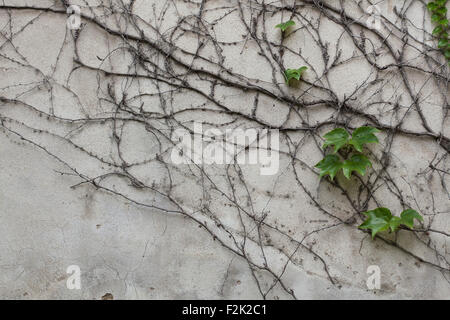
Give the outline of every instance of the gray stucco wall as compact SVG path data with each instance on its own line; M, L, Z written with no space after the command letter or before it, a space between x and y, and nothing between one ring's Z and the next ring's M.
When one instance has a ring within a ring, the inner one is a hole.
M450 224L449 177L450 123L448 113L448 90L449 70L430 33L433 27L422 1L381 1L379 30L366 27L368 2L334 1L159 1L100 0L60 1L2 0L0 10L0 297L11 299L100 299L108 293L116 299L271 299L392 298L446 299L450 298ZM279 168L274 175L261 175L258 165L174 164L172 158L174 129L193 128L193 122L203 122L206 128L261 128L280 129ZM321 136L336 126L346 126L350 131L363 124L380 128L380 144L370 144L365 152L374 164L365 177L337 178L335 183L319 178L315 165L323 156ZM362 212L381 206L389 207L396 214L409 207L422 213L425 222L416 224L417 231L401 230L395 234L383 233L374 240L357 226L363 221ZM287 87L281 70L305 65L309 68L300 84ZM68 30L65 3L81 6L81 29ZM68 290L66 269L73 264L81 269L81 290ZM371 290L366 286L368 266L379 266L382 288ZM275 25L290 18L297 23L283 37Z

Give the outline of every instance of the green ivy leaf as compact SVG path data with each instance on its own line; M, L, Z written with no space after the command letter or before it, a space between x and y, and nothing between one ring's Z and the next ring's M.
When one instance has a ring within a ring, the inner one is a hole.
M450 59L450 49L449 49L445 51L445 57L448 59Z
M409 228L413 228L414 226L414 219L416 219L420 221L423 221L423 217L416 211L412 209L407 209L401 213L401 223L409 227Z
M369 159L364 155L360 154L357 154L352 156L349 160L344 161L343 165L342 165L344 176L348 179L350 179L350 177L353 171L357 171L359 173L363 176L365 175L366 169L368 167L372 166L372 165Z
M277 28L281 29L282 32L286 32L284 31L290 26L296 25L295 24L295 22L291 20L287 21L283 23L281 23L275 26L275 28Z
M446 16L447 12L448 11L446 7L440 7L436 9L435 12L436 13L442 16Z
M355 130L351 138L348 132L342 128L337 128L329 132L324 135L325 142L322 148L326 148L330 146L334 146L334 154L335 154L343 147L352 144L357 151L362 152L362 149L365 143L371 143L378 142L378 138L373 134L381 131L372 127L360 127ZM349 179L354 170L363 176L365 175L367 167L373 166L372 164L366 156L362 154L354 154L351 158L342 162L339 157L335 155L329 155L315 166L323 170L321 172L321 177L324 175L329 174L332 180L339 170L342 168L345 177Z
M431 19L433 22L437 22L441 20L441 15L440 15L436 13L434 13L431 18Z
M362 152L362 149L365 143L378 143L379 141L377 137L373 134L380 132L378 129L371 127L362 127L358 128L353 132L351 140L350 139L349 144L353 145L357 151Z
M448 45L448 40L446 39L441 39L440 41L439 39L438 47L441 48L446 48Z
M285 70L284 76L285 76L286 83L289 84L290 80L293 79L300 80L302 73L308 69L306 66L304 66L298 69L289 69Z
M431 2L427 4L427 8L431 11L435 11L438 6L437 5L435 2Z
M359 227L361 229L371 229L372 240L378 232L387 230L391 227L390 222L392 218L392 215L390 210L386 208L377 208L377 209L365 212L366 213L362 213L368 217Z
M344 129L342 128L338 128L331 131L324 135L325 141L324 145L323 146L324 149L329 146L334 146L334 153L338 152L340 148L347 144L348 141L350 136L348 132Z
M392 232L395 232L402 223L402 219L396 216L392 216L391 220L389 222L389 226Z
M325 158L314 166L320 169L320 177L322 177L326 175L330 175L331 180L334 180L334 178L338 172L342 167L343 164L340 159L337 155L327 155Z
M397 230L400 225L405 225L413 229L414 223L414 218L423 221L422 217L417 211L410 209L405 210L401 213L401 217L393 216L392 215L390 210L386 208L379 208L362 213L368 217L359 227L361 229L370 229L372 234L373 239L377 233L381 231L385 231L389 229L393 232Z
M432 34L436 36L437 35L438 35L442 32L444 32L444 28L443 30L442 26L439 26L435 27L432 33Z

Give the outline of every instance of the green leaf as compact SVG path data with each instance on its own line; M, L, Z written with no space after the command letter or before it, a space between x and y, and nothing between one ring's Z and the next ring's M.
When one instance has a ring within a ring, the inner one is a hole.
M446 7L440 7L436 9L435 12L436 13L440 15L445 17L447 13L447 11L448 11Z
M281 23L275 26L275 28L279 28L283 32L290 26L296 25L295 24L295 22L291 20L290 20L288 21L287 21L283 23Z
M344 161L343 165L342 165L344 176L348 179L350 179L350 177L353 171L357 171L359 173L363 176L365 175L366 169L368 167L372 166L372 165L369 159L364 155L360 154L357 154L352 156L349 160Z
M440 15L436 13L434 13L431 18L431 19L433 22L437 22L441 20L442 19L441 15Z
M362 152L362 149L365 143L378 143L379 141L377 137L373 134L380 132L378 129L371 127L363 127L365 126L358 128L353 132L351 140L350 139L349 144L353 145L357 151Z
M402 223L402 219L396 216L393 216L389 222L389 226L392 232L395 232L397 229Z
M439 24L445 27L447 27L449 23L448 19L441 19L440 21L439 19Z
M431 2L427 4L427 8L431 11L435 11L437 8L438 7L436 3L435 2Z
M450 59L450 49L449 49L445 51L445 57L448 59Z
M358 227L361 229L370 229L372 232L372 238L374 238L377 233L381 231L385 231L389 229L393 232L397 230L400 225L405 225L413 229L414 218L423 221L422 217L417 211L410 209L405 210L401 213L401 217L393 216L392 215L390 210L386 208L379 208L363 213L368 218Z
M392 218L392 215L390 210L386 208L377 208L377 209L365 212L366 213L362 213L368 217L359 227L361 229L370 229L372 234L372 240L378 232L387 230L391 227L390 222Z
M338 153L339 149L346 145L348 141L350 136L348 132L344 129L342 128L338 128L331 131L324 135L325 141L323 148L325 148L329 146L334 146L334 153Z
M437 35L444 31L445 30L441 27L443 26L439 26L435 27L432 33L432 34L436 36Z
M448 46L448 40L446 39L441 39L438 44L439 49L440 48L444 48Z
M409 227L409 228L413 228L414 226L414 219L416 219L420 221L423 221L423 217L416 211L412 209L407 209L401 213L401 223Z
M326 175L330 175L331 180L334 180L334 178L343 165L339 157L335 155L327 155L325 158L315 165L315 167L319 168L321 170L320 173L320 177L322 177Z
M298 69L287 69L284 74L287 85L290 81L292 79L300 80L302 73L308 69L306 66L304 66Z

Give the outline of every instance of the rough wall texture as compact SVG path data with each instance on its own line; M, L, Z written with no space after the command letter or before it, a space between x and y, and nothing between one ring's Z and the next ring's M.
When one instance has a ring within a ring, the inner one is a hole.
M449 182L450 118L448 114L449 70L431 35L432 25L423 1L380 1L380 29L367 27L369 1L317 1L87 0L72 1L1 0L0 11L0 298L70 298L99 299L109 292L115 299L146 298L266 298L270 299L353 298L450 298L450 219ZM194 121L202 121L205 128L267 128L280 130L280 163L276 175L261 176L258 165L175 164L171 159L176 128L192 129ZM319 178L315 164L323 157L322 134L340 125L350 130L365 124L380 128L380 144L371 144L366 151L374 165L366 176L339 177L334 181ZM382 206L389 207L396 214L407 207L420 211L425 218L414 231L404 229L395 234L384 233L372 241L369 234L357 228L363 219L362 211ZM284 83L283 69L309 66L302 82L290 88ZM82 290L68 290L66 284L68 265L81 267ZM81 6L81 29L71 31L66 25L68 4ZM369 265L379 265L381 272L381 289L369 290L366 285ZM290 18L297 23L283 34L273 26Z

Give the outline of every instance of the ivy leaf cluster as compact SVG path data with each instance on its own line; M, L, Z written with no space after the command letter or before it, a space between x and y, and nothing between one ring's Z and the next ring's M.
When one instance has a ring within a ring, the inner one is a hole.
M375 134L381 131L372 127L364 126L356 129L351 136L344 128L338 128L331 131L324 135L325 142L322 148L333 147L333 154L328 155L314 166L320 169L320 177L329 175L332 181L337 174L342 169L344 176L349 179L354 171L358 172L360 175L364 176L368 167L372 166L371 161L362 153L364 145L368 143L378 143L379 141ZM351 151L351 155L345 159L343 159L338 152L343 148L347 148Z
M287 84L289 85L290 81L293 79L299 81L304 71L305 72L308 68L305 66L302 67L298 69L289 69L285 70L284 76Z
M331 147L333 148L333 153L327 155L319 162L315 165L320 171L320 177L329 175L332 181L341 169L344 176L349 179L354 171L364 176L368 167L372 167L371 161L362 153L364 145L370 143L378 143L379 141L375 134L381 131L377 129L369 126L363 126L354 130L351 135L343 128L337 128L324 135L325 141L323 145L324 149ZM394 232L402 225L406 226L413 229L414 225L414 218L423 222L423 217L416 211L412 209L404 210L399 217L393 216L390 210L386 208L379 208L362 213L368 217L358 228L371 230L372 240L378 232L390 230ZM442 50L450 65L450 45L448 41L448 20L446 17L447 11L446 6L447 0L436 0L429 3L428 7L432 14L432 20L439 25L434 29L433 34L439 38L438 47ZM284 76L287 85L289 85L291 80L295 80L300 81L302 75L308 68L304 66L297 69L285 69ZM291 26L295 25L294 21L290 20L276 25L283 33ZM345 157L339 151L346 148Z
M447 17L447 7L446 9L447 0L436 0L428 3L427 7L431 14L431 20L437 25L434 29L432 33L438 40L438 48L441 49L447 60L450 67L450 54L449 29L449 21Z
M285 32L286 31L288 27L295 25L295 22L291 20L284 22L279 24L274 27L277 28L281 29L282 32Z
M302 75L308 68L304 66L297 69L286 69L284 72L284 77L287 85L289 85L291 80L296 79L294 80L300 81ZM295 21L290 20L279 24L274 27L278 28L282 31L283 35L285 31L291 26L295 25Z
M361 229L367 229L371 230L372 240L378 232L389 230L394 233L402 224L412 229L414 228L414 219L421 221L423 221L423 217L416 211L412 209L405 210L401 213L400 217L392 215L391 211L387 208L379 208L362 213L368 217L359 227Z

